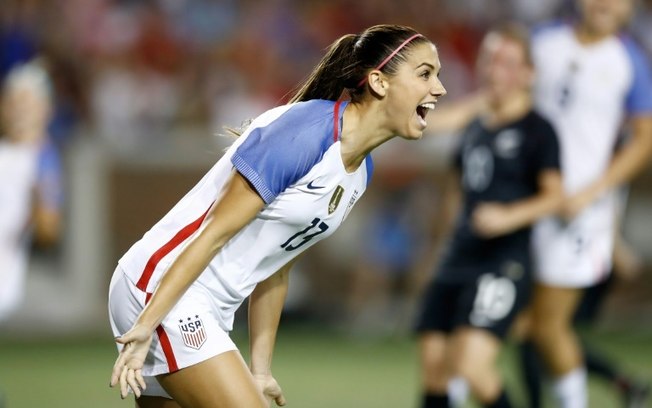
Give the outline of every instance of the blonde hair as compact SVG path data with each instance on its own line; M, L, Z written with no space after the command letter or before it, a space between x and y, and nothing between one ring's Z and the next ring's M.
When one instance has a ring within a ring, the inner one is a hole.
M20 88L27 88L41 98L49 102L52 98L52 94L50 78L41 60L36 59L26 63L22 64L15 67L10 70L5 80L3 92L9 91Z

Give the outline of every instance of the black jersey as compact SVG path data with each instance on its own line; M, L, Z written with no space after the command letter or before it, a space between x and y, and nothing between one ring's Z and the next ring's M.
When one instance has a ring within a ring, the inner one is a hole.
M479 237L473 229L471 216L476 206L483 202L496 202L507 203L523 199L536 194L539 189L538 178L542 170L560 168L559 146L556 134L549 122L536 112L531 111L520 119L496 129L487 129L479 118L471 122L463 131L455 162L461 173L461 181L464 198L463 206L452 237L441 261L439 278L448 281L457 281L474 279L489 268L496 269L507 259L515 259L529 271L530 267L529 245L531 228L527 227L510 234L490 239Z

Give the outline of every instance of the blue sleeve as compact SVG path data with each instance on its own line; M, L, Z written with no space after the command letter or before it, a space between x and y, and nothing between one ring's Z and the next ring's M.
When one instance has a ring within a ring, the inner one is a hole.
M630 39L625 39L623 42L631 60L634 73L634 76L631 87L626 97L625 105L629 114L652 114L652 72L648 61L643 51Z
M42 148L39 154L38 165L38 178L37 187L39 199L44 206L53 209L58 209L62 206L63 200L62 171L60 157L56 147L51 143L46 143Z
M307 106L298 106L290 109L267 126L255 128L248 134L247 138L235 151L231 160L236 169L251 183L266 203L271 203L281 192L304 176L322 158L323 154L333 142L332 137L333 128L332 123L332 113L323 116L311 114Z

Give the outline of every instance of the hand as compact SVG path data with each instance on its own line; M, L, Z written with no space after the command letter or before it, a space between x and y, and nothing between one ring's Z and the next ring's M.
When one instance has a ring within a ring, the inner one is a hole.
M504 204L494 203L489 202L480 204L474 209L472 216L472 224L475 231L481 236L485 238L493 238L516 230L511 212L508 206Z
M271 374L254 374L254 379L258 387L263 393L266 399L271 403L272 399L278 406L284 406L286 403L285 397L283 396L281 387Z
M114 387L119 381L120 387L120 394L123 399L127 397L128 393L128 388L130 388L138 399L143 391L146 387L141 371L152 340L152 332L141 325L136 324L135 326L122 336L115 339L116 342L124 345L114 365L109 386Z
M574 219L580 212L586 208L595 200L595 196L591 189L586 189L588 190L583 190L566 198L563 203L561 209L561 215L566 221L570 221Z

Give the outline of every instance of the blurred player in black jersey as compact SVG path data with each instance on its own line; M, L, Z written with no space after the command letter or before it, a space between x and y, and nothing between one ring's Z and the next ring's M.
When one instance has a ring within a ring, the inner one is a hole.
M485 407L511 407L495 364L505 336L514 318L528 301L531 287L530 225L537 220L558 210L562 197L558 142L554 130L546 120L533 110L530 89L534 76L527 31L516 25L505 25L488 33L482 44L478 61L478 68L485 102L479 112L462 132L456 163L462 174L461 185L463 201L454 232L440 262L435 279L426 292L417 325L420 341L424 408L449 406L448 383L451 378L460 377L467 382L472 395Z

